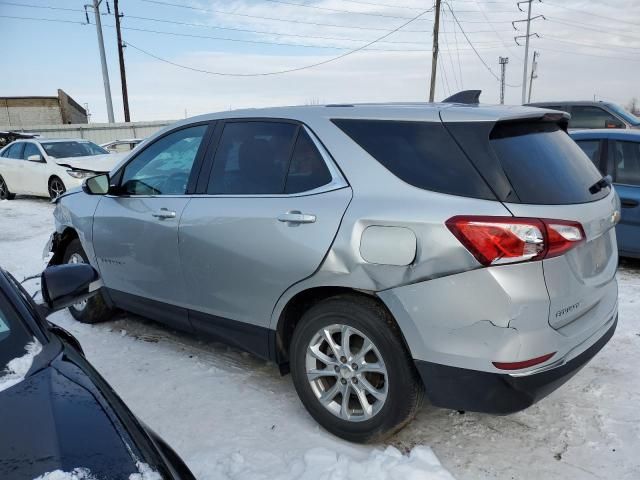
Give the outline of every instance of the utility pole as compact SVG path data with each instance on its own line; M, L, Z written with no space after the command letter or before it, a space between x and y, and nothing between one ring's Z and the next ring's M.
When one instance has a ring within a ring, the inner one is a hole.
M537 59L539 55L539 52L535 51L534 51L532 63L532 66L529 87L528 98L527 103L531 103L532 87L532 83L535 78L537 78Z
M509 57L499 57L499 63L501 67L500 93L500 104L504 104L505 85L506 79L506 66L509 61Z
M117 37L119 60L121 83L124 112L124 122L130 122L130 117L128 95L124 59L123 44L121 35L120 20L122 16L119 12L119 5L118 7L119 0L114 0L114 9Z
M435 89L436 83L437 63L439 47L438 41L439 31L439 25L441 4L441 0L436 0L435 11L435 16L433 32L433 48L432 57L431 74L430 85L429 102L434 102Z
M96 28L97 32L99 49L100 53L103 79L108 118L109 123L114 123L114 118L112 101L110 85L105 53L100 14L99 7L102 0L93 0L93 5L85 5L85 14L87 7L93 8L94 11ZM89 23L88 18L87 14L87 23Z
M521 22L526 22L526 35L513 37L519 46L518 39L525 37L525 53L523 67L522 94L521 97L521 103L524 104L526 100L527 96L528 65L528 55L529 51L530 37L534 36L539 37L538 33L531 34L530 31L531 21L540 18L546 19L542 14L535 17L531 17L532 11L532 3L536 0L523 0L517 3L518 8L523 12L520 5L524 3L528 4L527 19L519 20L512 22L513 27L517 30L515 24Z

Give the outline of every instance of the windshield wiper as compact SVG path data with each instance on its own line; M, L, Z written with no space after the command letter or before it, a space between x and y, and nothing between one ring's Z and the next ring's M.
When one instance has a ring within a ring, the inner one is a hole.
M611 186L612 182L612 177L609 175L607 175L603 177L597 182L590 187L589 186L589 191L591 194L595 194L599 192L603 189L609 186Z

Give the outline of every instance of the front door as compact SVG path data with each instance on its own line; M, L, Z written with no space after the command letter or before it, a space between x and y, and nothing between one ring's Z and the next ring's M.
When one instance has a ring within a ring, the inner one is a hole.
M612 176L614 176L615 188L621 198L621 220L617 227L617 235L619 248L621 255L640 256L640 142L615 140L609 139L609 154L612 161L608 164L613 166Z
M208 124L201 124L174 131L161 137L138 154L116 176L114 194L102 198L95 213L93 233L96 258L105 286L110 289L117 305L126 310L162 321L178 328L190 330L187 314L184 308L186 297L178 250L178 228L181 216L190 198L186 193L190 177L196 174L194 166L197 157L202 155Z
M187 285L187 291L194 328L223 337L226 341L263 355L267 344L265 335L275 303L290 286L315 273L329 249L351 197L351 190L323 150L305 127L282 121L245 121L225 122L217 148L209 181L203 194L193 198L185 210L181 219L179 248Z
M25 192L35 195L48 195L48 183L49 169L45 159L37 145L29 142L25 142L25 146L22 155L23 161L21 165L23 172L22 176L25 188ZM32 160L28 160L31 156ZM38 157L37 161L34 157Z

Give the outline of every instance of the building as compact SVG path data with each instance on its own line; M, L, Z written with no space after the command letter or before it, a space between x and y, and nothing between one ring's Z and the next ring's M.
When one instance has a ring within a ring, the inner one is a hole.
M88 124L88 115L86 110L62 90L58 89L58 96L49 96L0 97L0 129L17 129L37 125Z

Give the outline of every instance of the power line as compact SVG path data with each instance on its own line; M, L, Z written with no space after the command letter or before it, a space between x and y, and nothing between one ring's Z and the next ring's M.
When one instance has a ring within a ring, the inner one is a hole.
M88 25L85 21L76 21L60 19L52 19L32 17L27 17L7 15L0 15L0 18L5 18L23 20L44 21L46 22L63 23L81 25Z
M57 7L42 5L25 4L12 2L2 1L1 4L20 7L24 7L53 10L79 12L84 13L83 9L68 8L62 7Z
M567 40L556 37L549 35L545 34L540 37L543 39L550 39L553 41L572 45L585 46L587 47L605 50L618 51L621 49L629 50L633 50L636 52L625 52L631 54L635 53L640 54L640 47L631 47L606 43L607 44L601 43L600 45L589 43Z
M326 60L305 66L270 72L254 73L250 74L244 73L239 73L217 72L185 66L160 57L144 50L128 42L127 45L139 51L160 61L185 69L202 73L219 76L251 77L266 76L270 76L294 72L312 68L333 62L363 50L379 41L383 40L397 31L415 21L425 14L434 9L432 8L423 11L411 19L380 37L366 44L337 56Z
M471 47L478 58L485 67L494 78L498 81L500 81L500 77L496 75L487 63L479 53L476 48L471 41L458 20L457 17L449 3L447 2L446 4L454 19L458 25L465 38L467 42ZM506 84L507 86L515 88L519 87L519 85L514 85Z
M567 6L547 1L542 4L558 8L591 16L616 22L621 23L628 24L632 26L637 27L637 22L632 22L600 14L589 12L582 9Z
M314 9L318 10L334 12L352 14L372 16L387 18L400 19L408 19L412 17L397 16L384 14L380 13L370 12L357 12L348 10L325 7L309 4L303 4L281 0L263 0L265 1L273 3L306 8Z
M611 29L607 29L597 28L589 24L580 22L558 19L554 17L546 17L547 21L554 23L565 25L573 28L580 29L585 29L589 30L627 38L631 38L639 41L640 37L635 36L624 33L620 33L616 31L611 31Z

